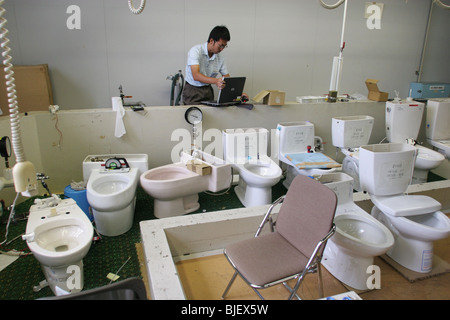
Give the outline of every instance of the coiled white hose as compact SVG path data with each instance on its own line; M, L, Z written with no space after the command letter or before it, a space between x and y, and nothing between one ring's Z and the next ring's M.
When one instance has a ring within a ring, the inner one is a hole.
M5 27L7 20L3 16L6 10L2 7L4 0L0 0L0 36L2 52L6 83L6 87L10 114L11 134L11 140L16 158L16 162L24 162L25 160L20 130L19 110L17 103L16 89L13 67L11 62L12 58L9 54L10 50L8 46L10 40L6 37L9 31Z
M434 0L435 3L441 7L445 9L450 10L450 5L446 5L441 2L441 0Z
M334 9L340 6L345 0L340 0L334 4L333 5L329 5L323 2L323 0L319 0L321 5L325 8L328 9Z
M139 14L144 10L146 2L146 0L141 0L140 6L136 9L133 4L132 0L128 0L128 4L130 11L134 14Z

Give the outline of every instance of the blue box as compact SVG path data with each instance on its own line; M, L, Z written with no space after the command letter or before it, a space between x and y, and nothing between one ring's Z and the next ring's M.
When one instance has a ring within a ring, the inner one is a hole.
M414 98L444 98L450 96L450 83L426 82L411 82L410 87L411 97Z

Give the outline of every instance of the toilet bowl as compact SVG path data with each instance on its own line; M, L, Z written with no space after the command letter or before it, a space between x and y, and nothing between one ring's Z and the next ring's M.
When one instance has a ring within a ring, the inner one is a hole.
M145 192L154 198L154 216L158 218L163 218L184 215L196 211L200 208L198 193L206 191L217 192L225 189L229 187L232 179L231 172L231 166L218 158L200 151L195 151L200 157L194 159L186 153L181 154L180 162L162 166L144 172L140 177L140 183ZM211 169L211 174L202 175L188 169L187 163L192 160L197 161L202 164L209 166Z
M413 177L412 182L413 184L420 183L426 183L428 179L428 175L429 171L436 168L441 165L441 163L445 160L445 156L438 152L422 146L416 144L415 146L418 152L415 162Z
M404 267L416 272L427 273L432 270L433 252L433 241L446 238L450 235L450 219L440 211L441 204L437 201L430 197L421 195L404 195L410 182L414 168L414 162L417 151L416 147L403 143L384 144L361 146L360 153L361 185L364 191L368 192L375 207L372 211L372 215L384 224L393 233L395 240L394 246L386 254Z
M394 217L388 214L383 213L379 208L373 207L371 214L379 220L383 222L393 234L395 239L395 246L386 254L397 262L411 270L422 273L426 273L432 271L433 255L433 241L444 239L450 235L450 221L446 215L440 211L436 211L429 213L407 217Z
M239 174L239 182L234 190L239 199L244 206L248 207L268 204L272 203L272 186L278 183L282 175L282 169L267 155L268 135L268 130L263 128L249 128L241 129L227 129L223 131L224 160L231 165L234 171Z
M333 172L342 166L326 155L321 152L321 150L315 151L316 141L320 143L322 139L314 135L314 125L308 121L299 121L295 122L290 122L278 123L276 133L278 140L278 157L286 169L286 178L282 183L287 189L296 175L300 174L310 176L318 176Z
M417 139L421 125L425 107L424 103L408 100L404 102L386 102L385 125L387 141L393 143L408 143L415 146L418 150L417 156L415 162L414 168L415 168L412 179L412 183L414 184L427 182L429 171L438 167L444 161L445 157L433 150L424 147L417 144L415 140Z
M352 116L336 117L332 118L332 143L336 148L340 148L341 151L345 156L342 162L342 171L352 177L354 181L354 190L361 191L359 179L359 146L368 144L374 123L374 117L363 115L359 116Z
M426 114L426 123L425 132L428 144L436 151L445 156L445 159L441 165L433 170L434 173L447 179L450 179L450 126L448 125L450 122L450 98L442 98L440 99L429 99L427 103Z
M87 156L83 163L83 171L84 179L88 181L86 188L87 199L92 210L97 231L101 234L107 236L117 236L126 233L132 226L134 217L136 193L140 174L148 168L148 157L145 153L135 155L114 155Z
M25 233L22 237L27 243L35 258L40 262L43 272L50 287L55 295L60 295L78 292L82 290L84 282L83 279L83 264L82 260L89 251L93 237L93 227L91 222L84 212L80 208L72 198L61 200L56 195L51 198L43 199L38 199L36 204L31 206Z
M348 175L344 173L330 173L320 177L319 181L334 191L338 198L338 205L336 211L334 222L336 226L336 233L328 242L325 248L322 263L332 275L342 282L350 286L355 289L362 290L372 289L368 286L368 268L374 264L374 257L384 254L394 245L394 239L390 231L380 222L363 210L353 202L353 179Z

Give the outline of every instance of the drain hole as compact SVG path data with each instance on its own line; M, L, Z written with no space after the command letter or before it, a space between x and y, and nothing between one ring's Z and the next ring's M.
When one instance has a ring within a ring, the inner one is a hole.
M58 252L63 252L68 250L69 249L68 245L60 245L62 246L55 247L55 251Z

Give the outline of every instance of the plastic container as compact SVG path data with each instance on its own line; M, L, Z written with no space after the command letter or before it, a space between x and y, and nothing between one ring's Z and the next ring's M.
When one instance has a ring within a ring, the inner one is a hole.
M64 191L64 195L69 198L72 198L92 222L94 220L93 215L90 213L89 208L90 206L87 200L86 189L82 190L76 190L72 189L70 185L69 185L65 187Z

